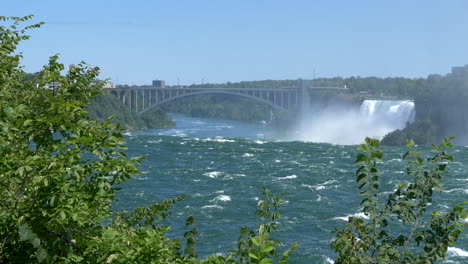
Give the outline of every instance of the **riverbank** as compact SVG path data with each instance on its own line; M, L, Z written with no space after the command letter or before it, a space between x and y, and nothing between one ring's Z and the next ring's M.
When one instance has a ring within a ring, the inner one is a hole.
M167 113L158 107L156 107L142 114L133 112L124 104L117 99L114 95L108 94L97 96L86 108L89 116L94 119L100 121L107 121L109 117L112 117L112 122L119 123L128 130L134 130L152 128L165 128L174 127L176 124Z

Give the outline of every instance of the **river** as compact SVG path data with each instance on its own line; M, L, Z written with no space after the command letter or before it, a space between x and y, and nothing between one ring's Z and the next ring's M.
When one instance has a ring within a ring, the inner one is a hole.
M117 209L131 209L137 206L186 194L187 198L174 206L172 215L166 221L174 227L169 236L183 238L185 219L189 216L195 216L199 233L197 240L197 251L202 256L217 253L224 253L235 248L240 226L246 225L253 229L258 223L255 215L256 205L264 185L275 193L284 193L285 204L280 207L282 216L276 238L288 245L296 241L300 243L299 249L292 254L291 263L332 263L335 253L330 248L334 228L343 227L348 216L358 213L360 200L354 174L357 167L353 164L358 153L355 145L338 145L297 141L275 140L275 133L264 124L247 124L229 120L202 118L190 118L175 114L171 116L177 124L176 128L133 131L126 133L128 156L146 156L140 168L142 173L126 183L118 194ZM450 173L443 178L444 192L436 195L430 210L445 211L457 203L468 199L468 147L462 146L451 149L456 161L449 165ZM406 162L401 159L406 148L394 147L382 147L385 154L384 163L378 165L384 173L381 177L383 190L391 190L405 175L404 170ZM468 263L468 236L466 231L459 240L458 244L449 248L447 263Z

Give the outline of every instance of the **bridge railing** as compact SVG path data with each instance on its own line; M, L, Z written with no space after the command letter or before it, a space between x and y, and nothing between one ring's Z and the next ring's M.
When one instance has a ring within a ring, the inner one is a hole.
M104 88L116 96L132 110L138 112L142 113L147 111L154 107L179 98L199 94L209 94L213 93L222 94L235 95L250 98L269 105L274 108L291 111L299 108L303 101L303 97L304 91L317 90L333 90L348 91L348 89L341 87L307 87L301 86L297 88L225 88L218 87L196 88L185 87L179 88Z

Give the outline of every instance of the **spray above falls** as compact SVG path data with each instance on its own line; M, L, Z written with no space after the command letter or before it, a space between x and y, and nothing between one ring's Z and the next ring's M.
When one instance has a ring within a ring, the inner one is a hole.
M369 137L381 139L387 134L397 129L403 129L408 122L413 122L415 118L415 111L414 102L410 100L364 100L359 108L355 106L345 105L338 103L331 103L321 108L311 106L304 111L297 130L293 139L316 142L339 144L347 145L363 143L365 137Z

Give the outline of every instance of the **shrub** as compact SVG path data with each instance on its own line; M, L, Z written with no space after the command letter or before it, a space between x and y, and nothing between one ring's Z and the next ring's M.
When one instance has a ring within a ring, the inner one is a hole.
M454 159L446 151L446 147L451 147L450 138L443 140L440 145L434 147L433 151L434 155L426 159L420 158L420 152L414 149L412 140L408 143L409 151L402 157L408 160L407 175L413 183L407 184L398 184L396 189L384 202L380 198L380 172L377 166L384 154L378 150L380 141L366 138L366 144L360 145L358 149L364 152L357 156L356 164L361 165L356 172L356 181L359 185L360 195L364 197L361 203L362 210L369 220L356 217L349 217L348 222L344 228L335 230L336 237L331 246L338 254L337 263L433 263L437 260L444 260L449 245L454 244L463 230L463 220L466 216L464 206L467 202L457 205L447 213L433 212L427 216L426 209L432 203L433 191L442 191L441 181L442 175L446 173L446 165Z

